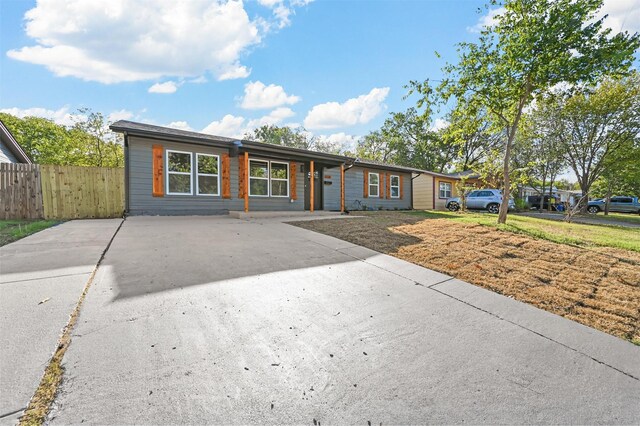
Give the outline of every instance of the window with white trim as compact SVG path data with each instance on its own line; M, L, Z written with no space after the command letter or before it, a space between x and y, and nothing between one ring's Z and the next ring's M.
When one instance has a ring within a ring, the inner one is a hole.
M249 160L249 196L256 196L269 197L269 161L253 160Z
M277 161L255 160L249 160L249 195L259 197L281 197L285 198L289 196L289 163Z
M391 175L390 178L390 192L391 198L399 198L400 196L400 177L397 175Z
M166 153L167 175L167 195L192 195L192 153L188 152L167 150Z
M451 183L445 182L440 182L439 185L439 198L451 198L452 194L451 196L452 187Z
M216 155L196 153L196 181L197 195L215 196L219 196L219 157Z
M368 175L368 196L371 197L379 197L379 174L377 173L373 173L369 172Z
M289 164L281 162L271 161L270 164L270 195L273 197L289 197Z

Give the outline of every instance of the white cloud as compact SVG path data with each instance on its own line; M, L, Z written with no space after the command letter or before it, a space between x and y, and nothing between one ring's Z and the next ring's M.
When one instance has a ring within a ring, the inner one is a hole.
M119 120L129 120L134 117L134 114L130 111L123 109L122 110L114 111L109 114L108 113L107 120L108 123L112 123Z
M241 103L241 107L245 109L266 109L278 107L284 105L292 105L298 102L300 98L294 95L287 95L283 87L278 85L271 84L267 86L263 83L259 81L246 83L244 90L244 96Z
M631 33L640 32L640 2L636 0L604 0L603 5L598 17L608 15L604 22L605 27L611 28L615 34L624 30ZM478 33L485 27L489 27L495 25L496 21L496 17L505 11L504 7L489 10L488 13L480 17L475 25L467 28L467 32Z
M327 135L318 135L317 137L320 143L327 144L340 147L340 151L348 150L354 150L361 136L350 135L343 132Z
M70 113L68 107L64 107L54 110L37 107L23 109L21 108L14 107L12 108L8 108L0 109L0 112L7 113L20 118L29 117L38 117L51 120L57 124L68 126L75 123L74 119L78 115Z
M295 114L290 108L282 107L276 109L269 114L265 116L255 119L249 121L246 126L249 131L261 126L266 125L273 125L280 124L284 119L289 118L295 115Z
M374 88L368 94L349 99L345 103L331 102L317 105L312 108L307 115L304 121L305 127L309 129L327 129L336 128L368 123L370 121L386 108L384 102L390 90L387 86L383 88Z
M177 92L178 85L173 81L167 81L162 83L157 83L148 88L148 92L150 93L165 94L169 94Z
M189 83L199 84L206 83L208 82L207 78L204 76L199 76L199 77L189 80Z
M168 127L180 130L191 131L193 130L186 121L175 121L170 123L166 126Z
M503 7L498 8L489 10L487 14L480 17L475 25L470 27L467 27L467 31L471 33L478 33L486 27L491 27L497 23L496 17L507 10Z
M449 126L450 124L451 123L446 120L441 118L436 118L432 126L431 125L431 130L436 131L443 129Z
M602 15L608 14L608 17L604 20L604 25L612 29L615 34L622 31L628 31L631 33L640 32L640 2L636 0L605 0L601 9Z
M307 5L314 0L290 0L288 3L283 0L258 0L259 4L272 10L272 14L276 19L277 28L281 29L290 25L291 24L290 17L291 15L295 14L294 7L302 7Z
M220 136L231 137L243 137L245 127L244 125L245 121L244 117L228 114L218 121L213 121L206 126L202 131L204 133Z
M65 106L55 110L38 107L26 108L18 108L16 107L0 109L0 112L7 113L20 118L31 117L38 117L47 119L64 126L72 126L78 121L86 118L86 116L82 114L70 112L69 107ZM106 115L105 122L108 124L120 120L127 120L135 117L134 112L123 109L119 110L113 111Z
M267 115L253 119L248 119L244 117L227 114L221 120L211 121L201 132L215 135L236 138L241 138L247 133L258 127L265 125L280 125L284 119L294 116L295 114L290 108L282 107L272 111Z
M209 72L219 80L248 77L250 70L240 62L242 55L253 47L260 45L272 24L260 16L250 18L241 1L195 0L181 1L167 0L37 0L36 6L25 14L26 35L34 40L33 44L7 51L7 55L12 59L42 65L58 76L71 76L85 80L106 83L147 80L168 77L191 78L201 76ZM271 22L281 26L284 18L288 20L294 6L289 2L289 15L280 13L270 18Z

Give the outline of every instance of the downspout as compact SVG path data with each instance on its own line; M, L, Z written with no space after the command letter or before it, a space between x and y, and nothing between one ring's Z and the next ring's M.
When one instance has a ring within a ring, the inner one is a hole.
M418 178L422 173L423 172L418 172L416 176L412 176L410 180L411 180L411 188L410 205L410 209L413 210L414 210L414 196L413 198L414 179Z
M129 192L130 194L129 185L129 168L130 170L129 161L129 155L128 150L129 146L128 141L128 135L126 131L124 133L124 161L125 171L124 175L125 195L124 216L127 216L129 213Z

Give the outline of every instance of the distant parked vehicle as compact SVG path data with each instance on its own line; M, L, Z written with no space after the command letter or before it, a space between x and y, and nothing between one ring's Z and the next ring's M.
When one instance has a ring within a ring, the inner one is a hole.
M502 202L502 194L500 190L496 189L484 189L471 191L466 197L466 205L467 209L475 209L486 210L491 213L496 214L499 212L500 205ZM446 199L446 208L451 211L458 211L461 207L461 201L460 197ZM510 198L508 201L508 209L515 209L515 204L514 200Z
M543 210L549 210L550 203L553 211L561 202L560 197L555 196L549 197L551 196L545 194L543 204ZM529 196L527 199L529 206L533 209L539 209L540 207L541 196L537 195L533 196Z
M609 205L609 212L636 213L640 214L640 202L638 197L622 196L614 196L616 197L611 197ZM587 211L592 214L596 214L601 211L605 210L606 199L594 199L596 200L589 201L587 207Z

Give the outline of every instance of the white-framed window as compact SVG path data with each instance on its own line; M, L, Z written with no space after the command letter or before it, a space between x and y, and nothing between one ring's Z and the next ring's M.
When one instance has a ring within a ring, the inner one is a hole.
M368 175L368 196L371 197L379 197L379 174L377 173L373 173L369 172Z
M439 185L439 198L451 198L452 194L451 195L452 187L451 183L445 182L440 182Z
M284 162L270 161L270 195L273 197L289 197L289 164Z
M167 168L166 179L167 195L193 195L192 180L192 153L182 151L166 150L166 160Z
M289 196L289 163L277 161L255 160L249 160L249 195L256 197L281 197L285 198Z
M249 196L268 197L269 195L269 162L261 160L249 160Z
M219 196L219 156L210 154L206 154L196 153L196 195L215 196Z
M391 175L390 178L390 194L391 198L399 198L400 196L400 177L397 175Z

